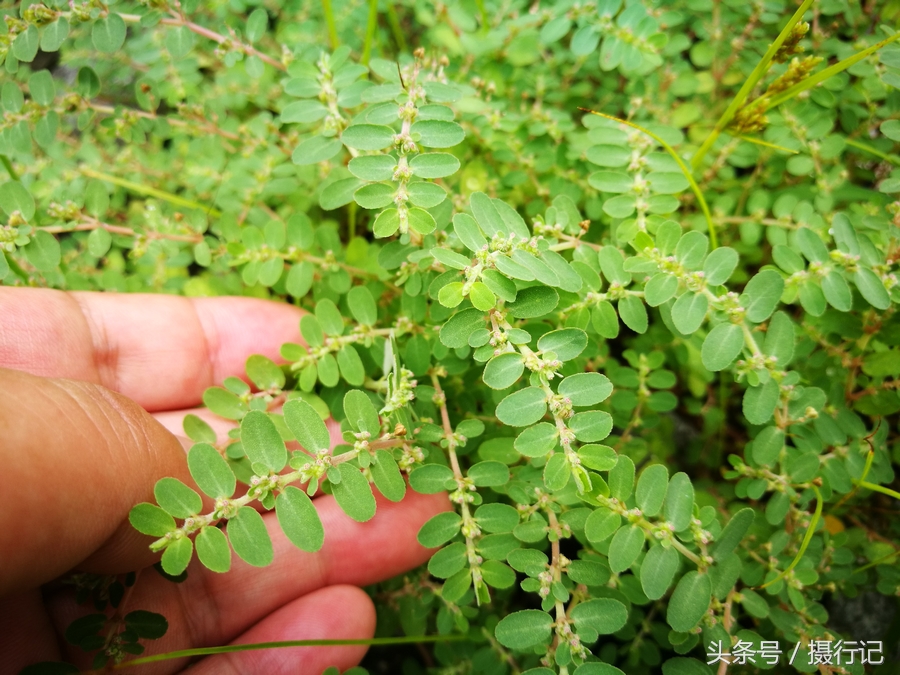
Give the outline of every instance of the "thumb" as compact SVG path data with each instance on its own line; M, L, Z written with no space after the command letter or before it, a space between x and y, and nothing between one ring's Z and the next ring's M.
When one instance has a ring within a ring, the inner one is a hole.
M87 571L112 573L138 569L154 561L147 547L149 538L134 531L126 519L133 504L152 500L154 482L164 476L177 476L189 482L183 448L177 439L134 402L99 385L70 380L38 377L14 370L0 369L0 460L6 473L0 504L0 596L42 584L77 566Z

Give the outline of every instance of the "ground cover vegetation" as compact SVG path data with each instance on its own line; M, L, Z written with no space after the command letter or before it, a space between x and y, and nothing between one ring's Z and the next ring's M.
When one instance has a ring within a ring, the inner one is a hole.
M316 551L327 537L309 497L330 492L351 519L373 518L376 492L396 502L409 490L446 494L455 507L424 525L418 541L437 550L426 567L370 589L379 607L379 637L440 635L458 640L370 653L403 673L691 674L777 670L859 674L870 665L815 659L822 642L882 640L887 662L900 639L893 600L879 634L857 636L832 613L853 598L896 598L900 590L896 422L900 404L900 201L900 47L896 1L806 0L387 1L150 0L121 2L44 0L1 10L0 281L9 286L273 298L303 306L302 344L284 344L282 365L257 355L246 361L247 381L230 378L204 395L207 408L236 424L225 443L196 415L185 420L193 488L171 477L158 482L155 503L136 505L130 520L162 553L161 570L177 579L194 562L226 574L234 557L265 568L273 548L254 503L275 511L286 536L303 550ZM103 612L72 624L68 639L96 651L96 667L148 652L165 627L164 618L134 608L112 638ZM94 581L115 606L126 578ZM327 417L340 421L345 445L330 447ZM707 666L714 647L733 656ZM216 502L205 512L199 491Z

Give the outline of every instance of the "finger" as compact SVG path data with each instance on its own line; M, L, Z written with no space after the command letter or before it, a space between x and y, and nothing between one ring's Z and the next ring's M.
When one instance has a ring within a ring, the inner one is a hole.
M17 371L0 369L0 461L7 471L0 499L0 595L42 584L78 565L109 572L135 570L153 561L147 548L148 538L134 531L125 518L135 503L153 500L153 483L163 476L175 476L190 483L181 444L136 403L98 386L78 381L41 378Z
M314 501L325 529L324 547L318 553L307 553L296 548L283 536L274 514L266 514L265 521L274 547L274 562L265 569L252 567L234 557L229 573L217 574L206 570L195 561L188 569L187 580L176 585L148 570L142 574L130 597L129 608L148 610L162 614L169 622L169 632L152 647L155 653L194 647L227 644L280 608L303 596L328 586L348 584L363 586L392 577L425 562L432 552L418 544L417 534L422 524L434 515L450 507L446 495L424 495L410 492L401 503L393 503L379 498L375 517L367 523L357 523L345 515L331 496L324 496ZM52 599L54 620L59 631L86 611L71 604L71 593L64 593ZM295 639L302 639L307 635L302 631ZM174 667L160 672L173 673Z
M40 661L59 660L60 654L53 625L49 618L39 589L33 589L0 599L0 635L4 636L0 643L0 663L4 672L17 673L26 666Z
M325 588L293 601L268 616L236 639L234 643L252 643L306 639L368 639L374 635L376 620L374 605L365 592L353 586L333 586ZM237 675L243 673L265 673L269 675L284 675L300 673L317 674L334 665L342 672L358 664L366 653L366 646L335 646L267 649L218 656L205 659L191 670L192 675Z
M150 411L179 409L199 404L204 389L220 383L227 376L242 376L246 357L259 353L279 361L279 347L285 342L299 342L298 322L302 311L290 305L249 298L191 298L144 294L67 293L46 289L0 288L0 366L46 376L77 379L99 384L125 395Z

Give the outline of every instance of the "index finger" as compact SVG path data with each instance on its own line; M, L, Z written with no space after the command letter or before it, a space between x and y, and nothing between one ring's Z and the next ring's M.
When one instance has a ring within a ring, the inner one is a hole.
M241 376L247 356L258 353L278 361L281 344L300 341L298 324L302 311L292 305L251 298L230 297L194 298L148 294L123 294L80 292L69 293L46 289L0 287L0 366L44 376L76 379L102 385L129 397L148 411L171 410L199 405L204 389L220 383L226 376Z

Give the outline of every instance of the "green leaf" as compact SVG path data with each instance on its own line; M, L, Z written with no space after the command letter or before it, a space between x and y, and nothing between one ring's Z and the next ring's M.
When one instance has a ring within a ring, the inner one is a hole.
M265 567L271 563L274 556L272 543L261 515L254 508L247 506L242 506L238 510L236 515L227 522L227 535L232 547L237 555L248 564L258 567Z
M213 572L222 573L229 572L231 564L231 550L226 536L221 530L215 527L203 527L196 538L195 543L197 555L201 563Z
M430 179L443 178L454 174L460 167L460 162L454 155L447 153L438 153L423 153L416 155L410 160L409 165L415 175L421 178Z
M0 206L7 215L11 215L18 210L24 220L29 221L34 217L35 211L35 202L33 197L22 183L15 181L8 181L0 185Z
M168 629L168 621L160 614L144 610L134 610L125 615L124 619L126 628L135 633L139 637L143 639L159 639L165 635Z
M618 600L611 598L597 598L578 603L571 611L571 617L575 624L577 631L581 634L588 632L592 634L609 635L619 630L626 624L628 612L624 604Z
M484 283L480 282L476 282L470 287L469 298L475 308L485 312L493 309L496 304L496 297Z
M678 280L675 276L665 273L658 273L651 277L645 286L644 290L646 303L652 307L656 307L666 302L674 296L677 291L678 285Z
M324 541L324 530L316 508L310 499L304 491L292 486L288 486L278 496L275 501L275 511L280 526L284 533L291 542L301 550L309 552L315 552L321 549Z
M672 321L678 331L685 335L690 335L699 329L706 317L708 308L708 300L706 294L687 291L678 298L673 305L671 311Z
M631 495L634 488L635 466L632 460L626 455L619 455L616 464L609 472L609 484L611 496L622 501L627 500Z
M176 529L176 524L174 519L168 513L158 506L148 503L140 503L132 508L129 513L129 521L134 528L143 534L161 538L171 531Z
M441 247L435 247L431 249L431 255L438 261L450 268L460 270L464 270L471 265L471 260L465 256L448 249Z
M449 467L439 464L427 464L414 469L409 475L410 485L415 491L425 494L434 494L445 490L449 481L453 480L453 472Z
M468 469L467 473L467 477L471 479L476 487L493 487L506 484L509 480L510 475L508 467L503 463L496 461L483 461L475 464Z
M540 457L544 456L553 449L556 445L558 437L558 431L554 425L549 423L541 422L522 431L516 439L514 443L514 449L521 454L528 457Z
M607 471L611 469L616 465L618 456L614 450L608 446L602 445L583 445L578 449L577 453L583 464L592 469L599 471Z
M550 638L553 621L548 613L537 610L522 610L503 617L497 625L494 632L495 636L499 643L510 649L524 650L546 642Z
M417 539L420 544L426 548L435 548L444 544L456 536L460 529L462 521L460 515L453 511L438 514L426 521L418 532Z
M577 373L564 378L557 389L559 394L569 399L575 407L595 405L607 399L613 390L613 385L606 376L595 372L589 373Z
M708 250L709 241L705 234L695 231L689 231L680 237L674 250L674 254L677 260L688 270L698 269L702 266Z
M515 301L506 305L507 309L512 316L518 318L536 318L541 317L553 311L559 303L559 295L554 289L544 286L534 286L519 291Z
M624 286L631 282L631 275L624 268L624 262L622 254L620 250L613 246L604 246L598 252L598 259L599 265L604 276L611 283L617 283Z
M777 360L776 364L779 369L784 369L793 359L795 335L793 322L785 312L776 311L769 322L762 351L768 356L774 356Z
M246 371L248 377L258 389L262 390L275 389L282 389L285 384L285 376L281 368L270 359L262 355L257 355L248 356L245 367Z
M421 120L413 124L410 128L410 134L419 134L420 138L419 143L425 147L434 148L448 148L457 145L465 139L465 131L460 125L452 121L434 120Z
M619 529L615 534L609 546L609 562L610 568L614 573L618 574L630 568L636 561L644 546L645 538L644 531L636 525L629 525Z
M410 228L420 234L427 235L434 231L436 227L436 222L433 216L427 211L421 208L414 207L408 210L408 220Z
M452 576L467 566L467 555L465 543L455 542L443 548L434 554L428 562L428 571L434 576L438 578L446 579Z
M94 22L91 33L94 46L98 51L109 54L116 53L123 45L125 40L127 29L125 22L119 14L115 13L110 13L106 16L101 18Z
M743 413L749 423L759 425L767 422L772 418L780 397L780 389L778 383L772 378L762 384L754 387L749 387L744 394L742 404Z
M483 247L487 245L487 241L481 231L477 223L473 217L467 214L456 214L453 218L453 229L457 236L466 248L473 252L481 251Z
M70 25L66 17L60 16L57 20L45 26L42 33L40 43L40 49L46 52L50 53L58 51L65 40L68 37Z
M345 395L343 401L343 409L348 421L354 430L368 432L372 438L379 435L381 426L377 412L369 397L361 390L350 390Z
M234 494L235 486L235 480L234 473L225 460L214 447L205 443L196 443L188 452L188 467L194 480L203 492L213 498L223 497L228 498Z
M736 250L728 247L720 247L711 252L704 262L703 267L704 276L707 283L712 286L717 286L725 283L731 276L736 268L739 261L739 255Z
M187 55L193 47L195 42L195 35L190 29L185 26L177 26L166 29L165 42L166 48L173 59L180 59Z
M393 185L382 183L369 183L361 187L354 192L353 199L360 206L367 209L381 209L393 203L395 196L395 189Z
M31 74L28 80L28 89L32 99L37 103L43 106L47 106L51 105L55 97L56 90L54 80L49 71L45 70L40 70Z
M335 181L331 183L322 190L319 199L319 207L327 211L336 209L346 205L353 201L354 192L362 185L358 178L348 178Z
M821 281L823 292L828 303L837 310L843 312L849 312L852 307L852 293L849 285L843 275L836 271L832 270Z
M36 57L40 41L40 36L37 27L32 23L12 41L12 53L15 58L24 63L30 63Z
M715 372L723 370L731 365L740 354L744 344L744 338L741 326L731 323L721 323L713 328L704 340L701 351L701 359L705 367L709 370Z
M301 142L294 150L292 156L292 163L302 166L320 163L331 159L337 155L343 147L341 140L333 137L314 136Z
M657 600L663 597L671 585L680 563L680 557L675 549L658 544L650 548L641 564L640 575L642 589L647 597L652 600Z
M544 352L552 352L556 354L556 358L562 361L572 360L582 353L587 346L588 338L586 331L576 328L567 328L547 332L538 341L538 349Z
M186 537L182 537L175 540L168 545L163 552L161 560L161 564L164 571L171 576L178 576L185 570L190 562L193 552L193 544L192 540Z
M484 328L485 320L484 312L476 309L465 309L453 316L441 327L440 338L442 343L446 346L455 349L467 346L469 342L469 335L479 328Z
M591 317L591 326L604 338L609 339L613 339L618 336L619 330L618 316L615 311L610 302L604 300L599 302L592 312Z
M182 423L183 429L188 438L198 443L204 443L211 444L216 442L217 437L215 432L209 424L196 415L192 414L188 414L184 418Z
M801 227L796 232L795 237L795 241L800 250L807 259L811 262L828 263L831 259L827 248L819 235L811 229L807 227Z
M179 480L171 477L165 477L156 482L154 489L154 496L161 508L174 517L184 519L199 513L202 508L202 500L199 494Z
M288 457L284 442L274 423L267 413L253 409L245 415L241 422L241 437L243 448L251 462L255 464L261 464L274 473L281 471L287 463Z
M365 380L365 368L360 356L353 345L347 344L340 349L337 355L337 361L341 374L346 381L353 386L362 386Z
M226 419L237 420L241 419L247 410L247 405L241 401L239 397L231 392L219 387L212 387L205 390L203 396L203 403L215 414Z
M621 521L621 515L604 507L600 507L592 512L585 522L585 535L592 544L598 544L604 541L620 529Z
M707 612L712 596L711 582L709 576L695 571L689 571L679 581L668 603L666 620L673 630L685 633L690 631Z
M614 193L629 193L634 187L634 178L628 174L623 172L605 171L598 171L591 174L588 179L588 183L593 187L601 192Z
M552 455L545 465L543 473L543 478L546 488L551 491L558 491L565 488L571 476L571 468L567 459L563 453L557 453Z
M346 128L340 137L343 144L353 149L371 151L380 150L393 144L394 132L389 126L370 124L355 124Z
M684 175L679 172L652 171L646 175L646 179L649 183L650 190L655 194L675 194L689 188L690 184Z
M749 281L740 297L740 302L746 310L746 317L750 322L759 323L769 318L776 308L784 290L784 280L779 273L771 269L767 269L759 272Z
M537 422L543 417L547 409L546 396L542 390L536 387L527 387L505 397L497 406L495 414L502 423L516 427L528 426Z
M648 314L644 303L636 296L629 295L619 300L617 307L620 318L624 324L637 333L642 334L647 331L649 324Z
M385 450L380 449L376 451L376 461L370 468L374 482L379 491L389 500L395 502L401 501L406 493L406 484L401 474L397 463L391 454Z
M391 181L397 166L397 160L393 156L385 154L379 155L373 155L354 157L349 161L348 168L353 175L362 180L371 181Z
M423 181L419 181L408 184L407 189L409 200L413 205L427 209L432 208L442 203L447 198L447 193L445 189L439 185L432 183Z
M854 274L853 278L854 282L863 298L871 305L877 309L886 310L890 307L891 303L890 297L881 279L870 269L866 267L860 266Z
M246 38L251 43L255 43L264 35L268 25L268 15L265 9L258 8L252 12L248 18L245 31Z
M736 549L754 521L755 513L752 508L744 508L734 514L717 538L710 549L710 555L717 561L722 561Z
M449 308L453 308L461 304L464 298L463 294L464 284L461 282L451 282L442 287L438 294L438 300L442 306ZM485 310L477 310L481 312Z
M516 574L508 565L496 560L488 560L481 564L482 577L485 583L494 588L502 589L511 587L516 582Z
M513 507L505 504L497 503L480 505L475 511L474 516L481 529L487 532L494 533L504 533L511 532L519 522L519 512Z
M342 334L344 327L343 317L334 302L329 299L325 298L316 303L315 311L315 315L322 329L326 335L333 336L338 336Z
M635 494L637 504L645 516L651 517L657 515L663 506L668 486L668 470L663 464L654 464L647 467L641 474L637 482Z
M777 461L784 446L785 435L783 431L774 426L769 426L764 429L754 438L752 447L753 459L758 463L764 465L772 465Z
M693 515L694 497L694 489L690 479L686 473L678 472L670 479L666 497L664 511L666 520L673 526L675 532L681 532L689 527Z
M60 248L59 243L53 235L43 230L38 230L32 237L30 242L24 247L25 255L29 262L43 272L49 272L57 268L62 258L62 252Z
M602 440L608 436L611 431L613 423L611 415L603 411L588 411L576 413L573 417L568 420L567 425L575 434L576 438L580 441L585 442L590 442Z
M333 484L333 494L338 504L347 515L357 522L365 522L369 520L375 515L376 505L375 499L369 482L356 467L345 462L337 466L341 476L340 484Z
M310 404L301 399L292 399L285 403L283 410L285 422L291 432L304 449L312 453L329 449L331 445L330 435L324 421Z
M524 359L518 352L507 352L494 357L488 361L485 367L483 377L485 384L494 389L501 390L510 387L520 378L524 371Z
M104 227L99 227L90 232L88 239L88 250L90 254L98 258L105 256L110 249L112 242L112 238L109 232Z

